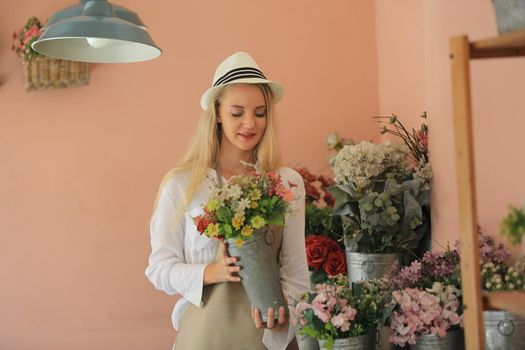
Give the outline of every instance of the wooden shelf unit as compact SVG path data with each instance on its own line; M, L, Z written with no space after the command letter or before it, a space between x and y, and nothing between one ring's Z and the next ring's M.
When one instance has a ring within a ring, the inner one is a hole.
M493 38L470 42L467 36L450 37L450 51L452 83L455 147L459 208L460 239L461 245L461 273L463 300L465 308L464 313L465 339L466 349L484 349L484 332L482 314L483 308L508 310L518 314L525 315L525 292L501 292L482 295L480 280L480 276L476 202L472 125L470 75L470 60L475 59L525 56L525 29Z

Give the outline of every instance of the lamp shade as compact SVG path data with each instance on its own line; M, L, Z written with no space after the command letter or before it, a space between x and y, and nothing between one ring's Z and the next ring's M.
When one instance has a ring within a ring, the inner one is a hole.
M84 2L80 5L67 8L52 16L42 35L31 45L34 50L44 55L62 59L86 62L103 63L122 63L146 61L160 56L161 50L156 46L139 17L134 13L122 7L116 7L117 11L105 0L90 0Z
M54 13L48 20L45 27L48 27L57 22L64 19L81 15L84 8L85 4L88 0L81 0L80 4L68 7ZM136 13L128 9L121 6L115 4L111 4L115 17L125 20L145 29L146 29L144 24Z

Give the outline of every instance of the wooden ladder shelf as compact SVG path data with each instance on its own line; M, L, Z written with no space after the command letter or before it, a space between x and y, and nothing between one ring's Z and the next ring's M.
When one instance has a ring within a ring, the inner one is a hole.
M515 291L482 294L481 290L478 239L475 185L471 103L470 74L470 59L477 59L521 56L525 56L525 30L500 35L494 38L470 42L467 36L450 37L450 49L455 140L455 153L456 157L461 251L461 276L464 307L465 343L467 349L484 349L484 334L482 314L483 309L501 309L525 316L525 292Z

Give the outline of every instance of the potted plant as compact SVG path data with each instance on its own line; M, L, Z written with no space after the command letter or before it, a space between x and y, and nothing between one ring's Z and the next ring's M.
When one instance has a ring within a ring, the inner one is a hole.
M446 250L433 252L427 251L421 259L416 259L408 266L401 266L397 260L384 278L390 292L391 300L384 309L383 320L388 325L390 332L389 341L395 345L404 346L408 344L412 347L422 347L426 349L448 349L445 344L453 344L452 349L461 348L462 340L462 307L460 273L460 258L458 250L447 247Z
M202 234L215 239L227 241L230 255L239 257L243 268L238 272L242 279L242 283L253 307L263 311L271 307L275 309L275 315L277 319L279 307L284 307L286 313L288 309L281 288L277 257L275 228L284 226L285 216L289 209L289 202L293 199L292 184L289 189L283 185L280 175L276 172L259 173L254 171L248 174L232 177L228 183L221 187L214 189L210 198L205 205L203 214L194 218L198 231ZM267 313L262 313L262 321L267 322Z
M507 291L516 290L525 291L525 257L521 256L514 264L509 263L510 254L502 244L496 244L493 238L480 232L480 267L481 287L484 291L489 292ZM508 349L521 349L525 348L525 318L515 315L508 311L484 310L483 316L485 339L485 350Z
M374 349L375 329L379 320L381 307L384 296L381 289L372 283L365 282L349 284L347 277L341 276L329 278L327 282L316 285L315 290L304 294L296 304L295 311L297 322L300 328L299 333L319 340L320 349Z
M392 301L386 306L394 308L390 317L390 326L392 333L389 339L392 343L401 346L408 344L414 349L429 349L431 343L433 349L460 349L462 344L462 334L461 329L462 325L461 304L459 299L460 291L452 285L444 285L439 282L434 282L431 288L406 288L392 292Z
M36 90L41 90L84 85L89 84L89 68L88 63L57 59L41 55L32 49L32 43L38 39L45 29L40 20L36 16L31 16L23 27L13 32L12 39L12 50L20 57L23 70L24 87L27 91Z
M358 144L346 145L339 150L332 165L336 182L330 189L336 200L333 214L341 217L344 231L347 257L348 274L351 281L382 276L395 260L400 259L400 253L417 249L421 240L428 234L430 225L430 183L432 172L428 157L427 139L428 129L424 123L418 131L408 131L395 115L388 117L387 125L382 128L383 133L389 132L403 139L403 144L387 142L377 144L365 141Z

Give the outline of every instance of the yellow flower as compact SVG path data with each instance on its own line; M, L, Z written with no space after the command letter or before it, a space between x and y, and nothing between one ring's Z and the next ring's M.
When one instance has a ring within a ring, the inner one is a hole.
M241 235L245 236L247 237L252 235L253 233L253 228L248 225L246 225L246 227L245 225L241 231Z
M252 204L250 205L252 209L256 209L258 206L258 202L254 201L250 203Z
M244 223L245 218L244 215L240 215L236 214L232 220L232 224L235 229L239 229Z
M237 239L236 241L235 239L235 245L239 247L243 245L244 243L245 242L241 239Z
M252 190L250 194L250 198L252 201L256 201L260 199L261 197L261 191L258 189L256 188Z
M258 215L251 219L251 223L254 228L257 229L261 228L262 227L266 224L265 219Z
M219 235L219 225L217 224L209 224L206 229L206 233L209 237L213 237Z
M213 198L209 200L206 206L207 210L211 212L215 211L219 206L220 203L219 202L216 198Z

